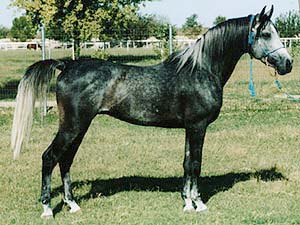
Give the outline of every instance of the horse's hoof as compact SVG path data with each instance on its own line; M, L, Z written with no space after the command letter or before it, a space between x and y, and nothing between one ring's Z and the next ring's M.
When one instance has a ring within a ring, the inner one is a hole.
M71 213L75 213L80 211L81 209L78 204L74 201L65 201L68 205L70 208L69 212Z
M191 205L187 205L183 208L183 212L188 213L195 212L195 208Z
M71 213L74 213L81 212L81 208L79 207L77 208L72 208L68 211Z
M208 211L208 207L201 201L197 201L196 203L195 201L196 207L196 212L207 212Z
M208 208L207 207L205 208L196 208L196 211L197 213L208 212Z
M52 212L50 213L45 212L41 214L41 218L44 219L53 219L54 217L53 218L53 213Z
M43 209L44 209L43 213L41 214L41 218L44 219L52 219L53 217L53 212L49 205L43 205Z

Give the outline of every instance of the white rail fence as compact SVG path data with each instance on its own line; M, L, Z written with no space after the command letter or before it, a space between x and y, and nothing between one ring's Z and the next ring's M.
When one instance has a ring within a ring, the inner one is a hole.
M150 38L146 40L124 40L111 42L105 41L93 41L85 42L81 44L81 48L104 49L115 47L122 48L127 48L128 50L131 48L136 48L140 47L145 48L162 47L164 42L155 38ZM5 40L0 40L0 50L6 50L33 49L37 50L41 48L41 40L37 39L29 42L13 42ZM47 39L45 43L46 49L65 49L73 47L73 42L61 42ZM182 37L176 38L172 41L180 47L188 46L192 45L197 39L190 39ZM292 38L281 38L282 42L286 48L291 48L295 44L300 44L300 37L296 37Z
M292 38L281 38L281 40L283 44L286 48L292 48L293 44L298 44L299 46L300 42L300 37L294 37Z
M150 38L146 40L125 40L109 42L99 41L93 41L85 42L81 44L81 48L85 49L89 49L100 50L98 49L121 48L129 50L136 48L161 48L166 44L161 40L154 38ZM17 50L26 51L30 46L31 51L40 51L42 43L40 39L36 39L28 42L12 42L9 40L0 40L0 51L10 51ZM55 53L54 49L65 49L69 51L73 50L74 42L62 42L51 40L46 39L45 44L45 48L48 53L48 58L51 58L51 53ZM12 82L7 84L6 86L0 88L0 101L14 97L16 93L17 87L17 83ZM173 41L174 45L175 45L179 48L183 48L191 45L195 43L196 39L190 39L185 37L181 37L177 36ZM284 46L289 49L294 50L294 47L300 47L300 37L296 38L280 38ZM44 111L48 108L44 107ZM128 52L129 56L132 53ZM297 66L298 66L298 61L296 62Z

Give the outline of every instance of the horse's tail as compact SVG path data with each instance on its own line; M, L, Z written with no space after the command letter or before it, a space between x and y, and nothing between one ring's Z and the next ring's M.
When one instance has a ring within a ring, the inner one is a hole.
M20 153L24 139L29 140L30 133L33 119L33 115L35 102L36 99L42 99L46 96L48 88L50 85L51 78L55 75L55 69L63 70L64 66L65 65L63 61L53 60L43 60L35 63L28 67L24 75L19 84L18 89L16 100L16 103L13 121L11 139L11 145L13 152L14 160L18 157Z

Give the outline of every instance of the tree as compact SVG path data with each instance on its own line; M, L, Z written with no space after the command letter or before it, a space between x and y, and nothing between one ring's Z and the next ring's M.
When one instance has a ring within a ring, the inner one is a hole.
M13 20L13 24L10 32L12 37L20 41L26 41L27 39L31 39L35 37L36 33L36 29L32 24L30 18L26 16L22 16L18 18L16 18Z
M289 12L285 14L281 14L280 16L275 19L275 24L282 37L294 37L299 35L300 33L300 14L299 12L294 10L295 11L289 11Z
M10 29L3 26L0 26L0 39L5 38L7 38L9 36L10 30Z
M155 15L137 15L137 16L136 20L131 23L125 31L124 33L128 33L127 34L128 39L139 40L146 39L152 36L153 36L159 39L163 39L167 40L169 37L169 26L170 22L166 19L162 17L159 17ZM174 37L176 31L175 27L173 27L172 32L173 30L173 35Z
M183 33L188 36L194 37L199 35L201 32L203 27L202 26L197 20L198 19L198 15L196 14L192 14L190 17L186 18L186 22L185 23L182 27Z
M56 39L61 40L74 40L75 56L77 59L80 54L80 42L94 38L108 38L109 34L114 30L121 30L128 25L136 14L140 3L152 0L49 0L45 1L35 0L13 0L13 5L26 10L26 14L30 16L34 24L43 24L50 30L49 34Z
M213 23L215 26L225 21L226 21L226 17L224 16L219 15L219 16L216 17L214 22Z

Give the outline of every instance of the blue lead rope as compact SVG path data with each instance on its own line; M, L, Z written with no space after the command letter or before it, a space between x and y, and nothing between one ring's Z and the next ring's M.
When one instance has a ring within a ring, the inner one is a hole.
M253 58L250 54L250 72L249 85L248 87L251 97L255 97L256 96L254 84L253 75ZM248 42L249 48L253 45L256 34L256 32L252 30L252 28L255 17L254 15L251 15L250 20L250 28L248 36ZM278 79L275 79L275 84L279 90L283 92L289 99L298 100L300 100L300 98L298 99L295 98L295 97L284 91L282 86ZM263 58L267 57L271 54L281 49L282 48L284 48L284 46L282 46L280 47L275 49L268 52L265 52L264 50L264 54Z
M276 79L275 82L276 85L279 90L283 89L282 88L282 84L278 81L280 80Z
M283 90L283 89L282 85L278 79L277 80L276 78L275 83L278 89L284 93L287 97L289 99L294 101L298 101L300 100L299 98L294 96Z
M253 78L253 59L251 56L250 63L250 75L249 86L248 88L250 92L250 96L253 97L255 97L256 96L255 91L254 83Z
M249 86L248 88L250 92L251 97L255 97L256 96L255 91L254 83L253 78L253 58L251 55L250 64L250 77ZM248 37L248 45L251 46L253 44L256 33L257 32L251 31L255 16L253 15L251 15L250 22L250 29Z

